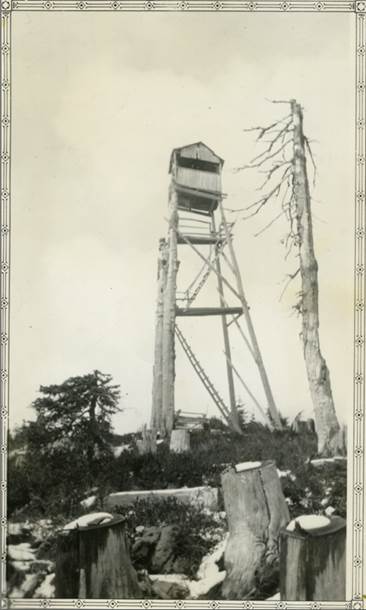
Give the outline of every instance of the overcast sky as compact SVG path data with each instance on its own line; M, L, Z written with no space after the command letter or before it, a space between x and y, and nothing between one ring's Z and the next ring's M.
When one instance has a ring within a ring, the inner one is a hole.
M150 419L158 239L166 234L169 155L174 147L202 140L225 160L223 179L228 208L241 208L257 198L258 173L233 173L233 169L255 155L254 134L242 131L247 127L269 123L287 113L287 107L270 104L265 98L296 99L304 105L305 129L314 150L318 171L313 201L315 246L319 264L321 344L330 372L337 412L344 421L352 406L353 129L353 15L338 14L54 13L21 12L13 14L13 120L11 348L11 425L32 417L31 402L36 398L39 385L53 383L97 369L110 374L121 385L123 413L114 418L117 432L131 431ZM239 220L235 228L235 245L252 316L277 405L283 414L292 417L301 410L311 417L312 411L300 341L301 320L291 313L299 285L294 285L279 303L284 277L297 269L296 258L285 260L281 241L288 228L283 220L259 237L253 237L279 210L275 201L263 213L248 221ZM186 319L180 324L205 369L225 398L227 394L220 319ZM176 407L216 415L216 409L177 347ZM240 337L232 330L234 363L260 399L263 395L256 370L252 367ZM201 264L180 246L179 288L185 289ZM216 305L218 298L214 277L196 304ZM238 395L252 412L250 401L238 385Z

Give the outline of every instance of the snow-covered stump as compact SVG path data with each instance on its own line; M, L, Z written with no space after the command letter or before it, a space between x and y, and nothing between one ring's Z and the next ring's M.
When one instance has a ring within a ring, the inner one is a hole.
M123 598L142 599L142 593L138 584L137 576L131 562L126 541L124 519L121 517L105 518L101 523L90 524L83 527L78 522L83 523L82 517L71 524L59 535L56 561L55 592L57 598L87 598L94 599Z
M344 601L346 594L345 586L346 572L346 521L340 517L333 517L329 518L318 515L303 515L293 520L281 533L280 568L280 592L281 600L298 601Z
M222 590L223 597L231 600L248 598L256 592L258 573L262 577L278 569L279 549L279 537L280 531L289 521L289 511L282 490L275 463L268 462L248 462L239 464L223 473L221 477L225 508L229 527L229 536L224 555L225 568L227 573Z
M170 451L177 453L185 452L190 450L190 434L189 430L183 429L174 429L171 434L170 443Z

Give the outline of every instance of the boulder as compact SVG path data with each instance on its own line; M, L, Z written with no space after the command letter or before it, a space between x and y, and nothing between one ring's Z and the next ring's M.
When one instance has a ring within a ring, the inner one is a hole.
M160 599L186 599L189 595L189 588L184 583L180 582L170 582L162 580L156 580L153 585L152 589L155 595Z
M175 525L168 525L161 528L161 532L154 551L151 562L151 570L155 573L170 573L173 569L174 561L177 554L176 542L179 531L179 527Z
M154 526L144 528L142 535L136 537L131 549L131 557L136 567L145 568L149 567L157 543L161 534L161 528Z

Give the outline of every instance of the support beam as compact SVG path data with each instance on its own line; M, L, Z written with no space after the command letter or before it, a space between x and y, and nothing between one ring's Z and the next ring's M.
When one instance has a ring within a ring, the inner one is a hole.
M228 228L222 202L220 201L219 203L222 221L229 249L232 264L235 271L235 275L237 282L239 297L243 307L243 311L246 321L249 335L262 382L268 404L268 408L275 427L277 429L281 431L283 427L281 421L274 399L269 381L260 350L244 291L243 284L238 264L232 242L232 237L228 229Z
M224 342L224 351L226 359L226 363L228 384L230 407L232 424L233 428L240 432L241 430L235 395L235 390L232 366L231 363L231 350L229 333L228 329L226 313L221 316L222 327ZM219 256L220 251L218 246L216 246L216 264L218 287L220 303L222 309L225 309L226 305L224 295L224 288L222 275L221 264ZM216 231L214 214L212 214L212 226Z
M177 307L176 310L176 317L193 316L210 316L219 315L223 316L228 315L238 315L243 313L243 309L239 307L192 307L185 309Z
M197 245L202 245L221 244L223 240L216 236L202 236L198 235L186 234L186 238L188 239L190 243ZM186 241L183 238L183 234L178 234L178 245L187 245Z
M177 228L176 231L177 235L181 237L184 241L184 242L190 246L193 250L208 266L217 276L217 271L213 264L204 256L202 254L189 240L186 236L178 232ZM227 280L223 277L223 282L236 297L240 300L241 300L240 294L235 290Z

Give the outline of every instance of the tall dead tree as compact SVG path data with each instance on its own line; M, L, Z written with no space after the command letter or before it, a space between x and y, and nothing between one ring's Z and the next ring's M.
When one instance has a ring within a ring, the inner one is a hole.
M161 426L163 407L163 394L162 389L163 367L163 327L164 305L164 299L167 276L167 255L168 257L167 243L165 239L161 239L159 243L158 276L158 290L156 312L155 341L154 354L153 382L152 395L151 428L153 429L160 430Z
M286 260L294 245L297 249L300 264L298 269L288 277L284 290L294 278L300 274L301 282L300 300L296 307L302 318L302 337L306 370L314 411L319 453L331 455L344 451L342 436L334 405L328 368L320 348L319 332L318 279L318 265L315 255L312 222L311 200L307 168L307 155L309 156L315 170L315 164L309 142L303 131L303 116L301 106L294 100L285 103L290 105L290 114L266 127L254 127L248 131L259 131L257 142L265 136L270 138L269 145L247 165L237 169L258 168L265 169L266 177L261 187L269 189L262 197L243 210L250 211L246 218L256 215L270 200L276 199L281 202L281 209L271 221L257 235L262 233L283 216L287 218L290 228L286 241Z
M163 432L170 435L174 424L174 389L175 367L175 327L176 305L177 272L178 268L177 249L178 216L177 205L177 196L175 188L171 184L169 195L169 215L168 250L167 269L166 286L164 294L162 338L162 424Z

